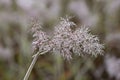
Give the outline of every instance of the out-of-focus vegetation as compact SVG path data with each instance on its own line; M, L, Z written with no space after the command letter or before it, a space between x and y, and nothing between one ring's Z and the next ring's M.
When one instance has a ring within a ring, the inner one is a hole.
M49 53L44 55L40 56L30 76L29 80L120 80L120 0L0 0L0 80L22 80L31 62L33 53L32 52L31 45L32 37L30 33L29 32L31 22L31 18L35 17L39 18L44 30L48 32L48 34L52 35L53 26L56 25L56 24L59 19L59 17L63 17L67 15L73 16L72 21L76 23L78 25L84 25L89 26L92 30L92 34L97 34L101 41L101 43L105 43L105 51L104 56L98 56L97 58L91 57L85 56L87 57L79 57L75 56L71 62L68 62L64 60L58 55L54 55Z

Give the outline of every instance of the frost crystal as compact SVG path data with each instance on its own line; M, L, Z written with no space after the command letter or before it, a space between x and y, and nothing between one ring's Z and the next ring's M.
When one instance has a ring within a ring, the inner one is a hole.
M75 54L81 56L79 55L84 55L89 54L95 56L99 55L97 54L102 54L103 52L104 45L103 47L103 45L99 43L99 41L98 37L95 37L97 36L91 34L89 28L87 27L82 26L77 28L74 22L69 21L69 18L63 19L65 18L61 18L61 21L60 22L55 28L54 36L50 38L45 34L46 33L42 31L40 27L40 30L38 27L34 27L33 32L34 30L34 36L33 34L34 39L33 43L34 49L39 49L39 52L48 51L50 51L56 54L59 54L64 58L68 60L72 59L72 55Z

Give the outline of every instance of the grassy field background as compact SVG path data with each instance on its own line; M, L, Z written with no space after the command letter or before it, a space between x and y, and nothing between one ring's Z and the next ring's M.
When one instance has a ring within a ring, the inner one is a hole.
M93 57L82 57L74 56L72 61L70 62L66 61L58 55L54 55L50 53L45 54L40 56L30 76L29 80L120 80L120 0L0 0L0 80L22 80L32 60L32 55L33 55L31 47L32 39L33 41L32 35L29 31L31 26L31 20L33 17L37 17L42 25L44 30L49 34L52 36L53 27L58 23L60 17L65 17L66 15L73 16L71 20L80 26L83 25L89 26L92 31L92 33L98 35L98 36L100 40L105 46L105 51L103 56L98 56L97 58Z

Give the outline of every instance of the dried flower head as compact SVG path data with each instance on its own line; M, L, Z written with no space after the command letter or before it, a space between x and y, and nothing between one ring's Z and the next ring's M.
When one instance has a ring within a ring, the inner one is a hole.
M98 55L96 54L102 54L103 52L104 45L103 47L103 45L99 43L99 40L97 36L93 35L90 33L90 29L88 27L82 26L80 27L82 28L77 28L74 33L73 32L72 38L74 42L73 52L79 54L79 55L90 54L96 56Z
M93 36L90 32L90 29L87 27L74 27L76 26L74 22L70 21L69 22L69 17L65 18L67 19L61 18L61 21L60 22L55 28L54 36L50 38L46 34L46 33L41 30L41 27L39 30L38 26L34 27L33 29L34 33L33 38L34 36L34 40L33 43L34 49L39 48L39 52L48 51L50 51L56 54L59 54L64 58L68 60L72 59L72 54L75 54L80 56L81 55L90 54L96 56L103 53L103 49L104 47L103 45L99 43L99 39L94 34Z
M53 49L53 53L57 53L64 57L64 58L68 60L72 58L71 54L73 53L71 52L73 40L71 38L72 32L73 32L71 27L75 26L75 23L74 23L70 21L69 20L69 16L67 19L61 18L61 22L55 27L55 33L53 38L52 41L54 44Z
M44 49L49 40L49 38L43 30L42 32L42 28L40 24L39 25L39 20L35 19L34 23L33 21L31 32L32 30L34 40L33 40L32 44L33 50L34 51L38 50L40 52L44 51Z

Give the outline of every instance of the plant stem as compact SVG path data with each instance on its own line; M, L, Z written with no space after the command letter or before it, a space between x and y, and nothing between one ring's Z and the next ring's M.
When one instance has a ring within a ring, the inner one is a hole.
M31 64L28 69L27 74L26 72L25 76L23 80L28 80L28 79L33 68L40 54L43 54L48 52L44 52L40 53L38 52L37 54L33 55L33 62L32 60Z

